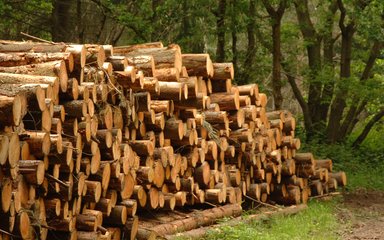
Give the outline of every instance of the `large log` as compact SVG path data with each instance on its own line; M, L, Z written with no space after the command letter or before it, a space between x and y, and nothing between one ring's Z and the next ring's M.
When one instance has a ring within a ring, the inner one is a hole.
M36 64L27 65L12 67L0 67L0 72L6 73L23 74L29 75L46 76L57 77L59 78L61 91L66 92L67 90L68 84L68 80L67 69L64 60L60 60L56 61L53 61Z
M242 211L241 205L237 204L230 204L224 206L205 210L200 213L193 215L186 219L181 220L177 220L170 223L162 224L155 226L150 230L144 232L142 228L138 233L137 239L147 239L148 233L152 231L155 232L155 235L162 236L175 234L181 230L184 231L194 229L203 226L210 225L216 222L218 219L229 216L239 216Z
M0 53L0 67L13 67L32 64L36 64L53 61L64 60L68 71L72 72L74 68L74 61L73 54L69 52L59 52L47 53L27 52L12 52L8 53Z

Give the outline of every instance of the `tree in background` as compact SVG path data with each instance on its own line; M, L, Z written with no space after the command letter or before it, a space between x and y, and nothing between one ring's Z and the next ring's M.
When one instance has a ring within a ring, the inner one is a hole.
M375 124L380 121L384 104L383 89L383 69L382 54L384 34L384 3L380 0L276 0L270 1L240 0L54 0L5 0L0 2L0 38L5 39L20 39L20 31L49 40L79 43L89 42L106 44L123 45L154 41L180 44L184 52L207 52L218 62L233 61L235 68L235 81L240 84L256 82L274 98L269 105L272 109L291 106L294 98L300 106L307 135L310 139L319 135L330 142L345 141L354 130L363 128L367 118L367 125L355 144L360 144Z

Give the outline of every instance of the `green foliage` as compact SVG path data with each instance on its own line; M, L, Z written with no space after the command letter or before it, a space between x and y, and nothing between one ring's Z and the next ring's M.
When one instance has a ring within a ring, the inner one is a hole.
M352 191L360 188L369 189L384 190L384 179L382 176L384 169L384 154L382 144L383 127L379 125L369 135L366 140L360 148L356 149L349 146L348 143L338 144L327 144L322 141L322 138L315 139L309 142L302 144L301 152L309 151L313 153L317 159L322 159L329 158L333 160L334 171L345 171L347 175L347 179L348 183L345 190ZM354 135L350 137L354 141Z
M297 214L284 217L278 216L262 221L254 221L248 224L241 222L235 227L226 226L213 230L206 235L205 239L263 239L267 240L290 239L337 239L336 230L338 226L337 218L334 213L334 209L337 202L333 201L325 202L311 201L309 204L307 209Z
M35 36L41 37L50 40L50 34L51 14L53 7L53 0L32 0L28 1L0 1L0 16L2 20L0 22L0 37L7 39L20 39L20 32L27 32Z

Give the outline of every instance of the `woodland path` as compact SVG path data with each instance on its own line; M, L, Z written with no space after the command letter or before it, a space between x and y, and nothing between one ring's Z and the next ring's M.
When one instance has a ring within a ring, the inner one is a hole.
M376 191L359 190L352 193L347 193L343 195L343 203L337 207L337 212L343 227L340 231L340 235L341 239L384 239L384 192Z

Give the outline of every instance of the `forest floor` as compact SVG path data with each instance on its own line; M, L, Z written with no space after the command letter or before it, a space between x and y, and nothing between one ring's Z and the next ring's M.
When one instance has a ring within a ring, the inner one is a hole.
M384 239L384 192L379 191L357 190L356 191L344 194L342 200L343 203L336 206L336 212L340 223L340 230L338 233L341 239Z

